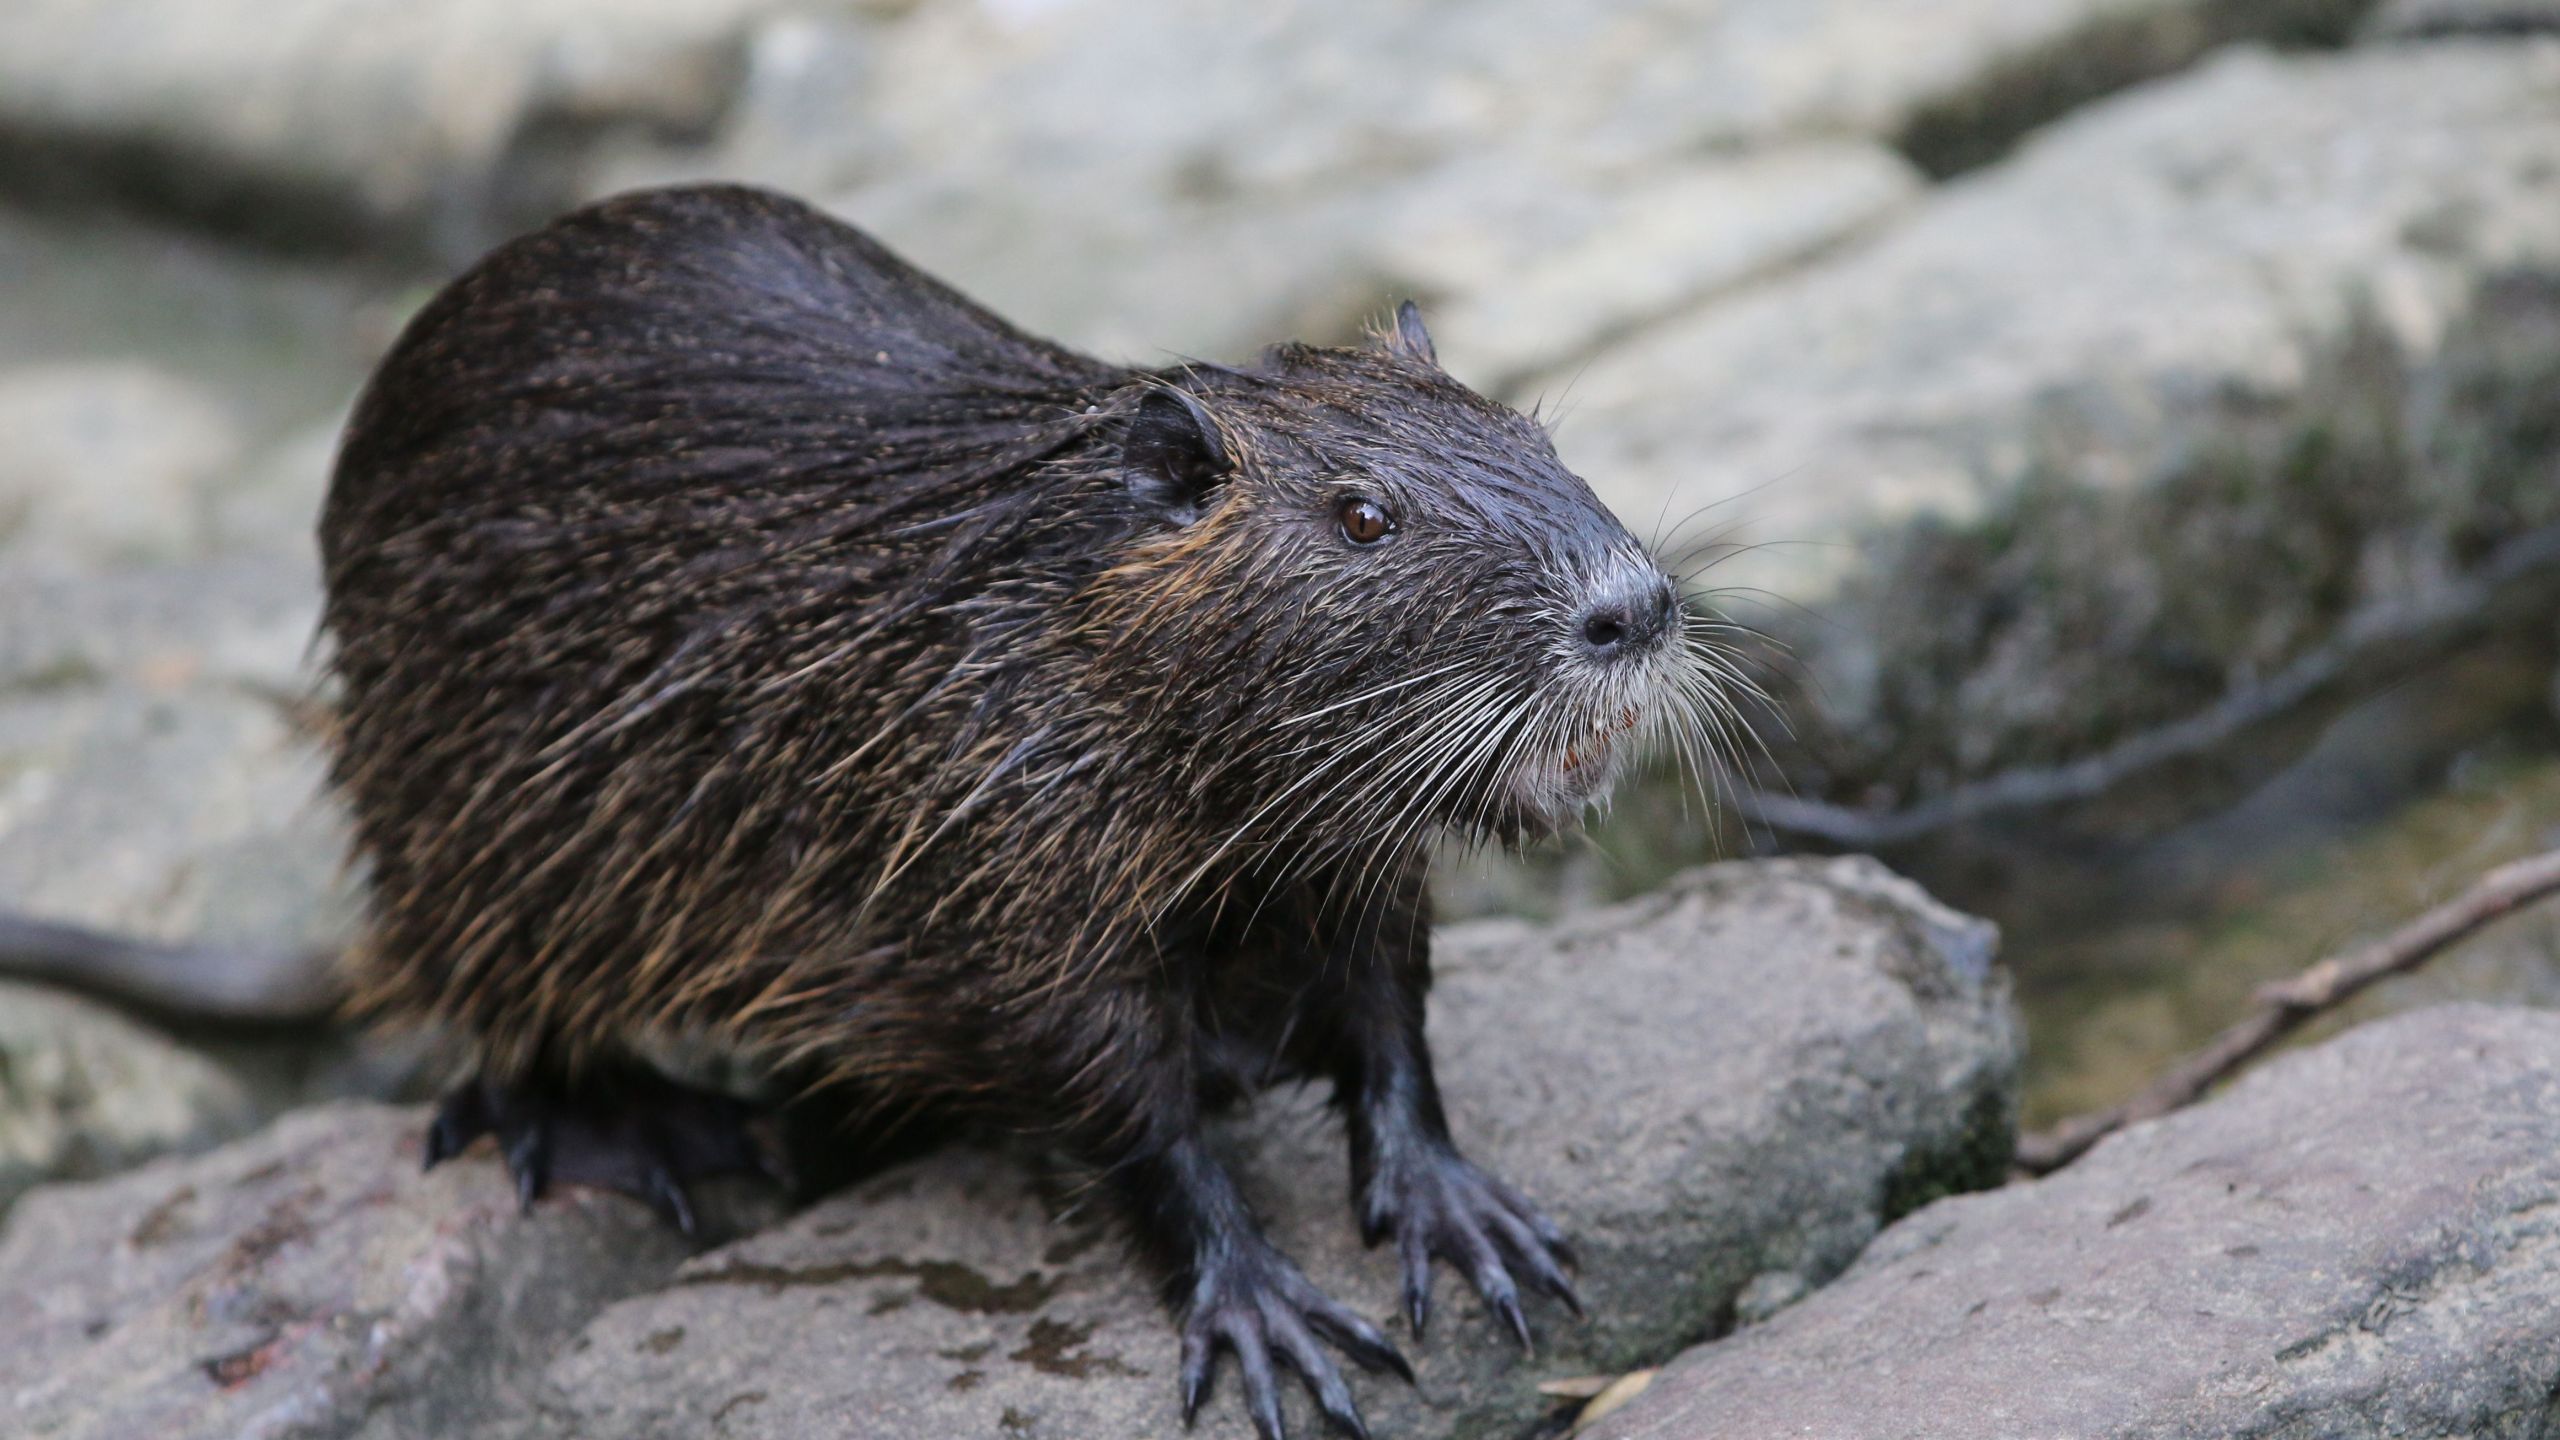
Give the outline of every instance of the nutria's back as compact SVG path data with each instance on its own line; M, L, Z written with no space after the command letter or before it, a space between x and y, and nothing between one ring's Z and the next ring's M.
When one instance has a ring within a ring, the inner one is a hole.
M1264 369L1141 376L1023 335L843 225L777 195L720 188L647 193L589 210L502 249L421 311L370 385L348 432L322 524L330 628L348 701L339 772L375 870L376 944L364 981L376 1006L460 1022L502 1051L526 1048L533 1028L739 1027L740 1009L779 1022L842 978L843 953L893 947L924 1008L968 984L912 953L922 917L996 901L968 930L1002 924L1073 952L1166 917L1172 887L1221 883L1210 855L1247 816L1143 814L1233 783L1232 805L1270 799L1308 771L1305 728L1202 754L1207 729L1274 725L1416 673L1505 580L1533 608L1589 564L1642 562L1534 429L1402 351L1278 351ZM1111 470L1127 438L1208 418L1199 440L1234 454L1159 459L1157 468L1249 464L1284 502L1400 445L1419 486L1463 466L1471 485L1439 506L1448 533L1407 539L1396 567L1329 586L1273 581L1304 557L1304 527L1163 523L1171 501ZM1267 816L1320 839L1378 840L1330 811ZM1378 717L1357 703L1324 720L1347 737ZM963 804L981 813L977 841L950 832ZM877 894L892 871L921 882L917 894ZM1352 809L1405 809L1356 786ZM1284 645L1306 661L1302 673L1272 673ZM1051 914L1044 879L1076 880ZM973 932L969 966L995 963ZM790 1049L819 1038L776 1025Z
M858 770L821 780L798 769L849 723L876 731L913 701L888 677L962 642L948 609L1001 577L949 564L955 514L987 534L1038 526L1031 492L992 483L1094 428L1086 409L1127 375L1018 333L852 231L780 196L724 189L656 193L589 211L504 248L422 310L366 391L344 444L320 532L347 720L339 771L375 869L376 942L364 982L374 1005L458 1021L506 1048L536 1017L686 1022L776 978L758 969L693 996L700 966L734 964L744 935L780 942L795 928L767 894L736 891L745 869L769 887L819 884L802 851L841 843L816 801L886 810ZM635 874L632 837L648 833L669 864ZM789 676L833 661L839 682L792 686ZM687 985L633 985L680 965Z

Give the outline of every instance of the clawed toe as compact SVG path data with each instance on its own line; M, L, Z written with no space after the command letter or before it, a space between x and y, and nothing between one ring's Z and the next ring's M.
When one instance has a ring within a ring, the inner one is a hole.
M1372 1177L1362 1208L1363 1229L1373 1240L1395 1234L1407 1313L1417 1339L1425 1333L1431 1308L1434 1260L1446 1260L1465 1273L1491 1313L1527 1352L1534 1343L1519 1291L1523 1282L1559 1301L1576 1319L1586 1313L1566 1271L1575 1261L1561 1231L1520 1194L1450 1151Z
M1218 1271L1200 1277L1183 1326L1180 1384L1185 1424L1191 1423L1210 1393L1219 1354L1233 1354L1244 1391L1244 1402L1260 1440L1284 1440L1279 1370L1294 1371L1330 1426L1341 1435L1368 1440L1368 1431L1346 1381L1325 1348L1327 1342L1364 1368L1414 1381L1411 1365L1376 1326L1321 1294L1283 1255L1264 1248L1223 1260Z

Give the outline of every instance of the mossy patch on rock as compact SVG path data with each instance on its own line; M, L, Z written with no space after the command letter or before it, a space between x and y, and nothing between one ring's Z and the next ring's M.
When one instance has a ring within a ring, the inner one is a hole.
M2096 484L2075 465L2068 433L2040 435L2039 455L1996 509L1969 524L1919 523L1900 534L1836 605L1873 639L1876 700L1856 730L1803 730L1781 755L1801 788L1908 800L2018 766L2057 764L2182 717L2273 674L2354 626L2386 626L2394 610L2417 610L2497 559L2502 548L2560 524L2560 418L2547 403L2560 388L2560 276L2518 273L2491 281L2431 358L2416 360L2370 315L2294 398L2275 404L2230 397L2141 483ZM2330 710L2425 654L2382 643L2319 688ZM2215 793L2210 774L2164 774L2188 800ZM2264 774L2264 754L2214 756L2210 769ZM1824 630L1792 637L1811 669L1823 666ZM2505 618L2491 611L2444 627L2461 635ZM2310 733L2299 716L2281 738L2298 746Z

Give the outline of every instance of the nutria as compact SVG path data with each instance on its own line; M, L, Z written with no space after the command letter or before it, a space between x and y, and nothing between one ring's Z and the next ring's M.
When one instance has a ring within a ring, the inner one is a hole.
M1119 368L1024 334L816 209L768 192L718 186L639 193L588 208L502 247L428 303L372 377L347 431L320 527L343 722L335 766L371 876L371 929L355 973L367 1009L467 1036L478 1067L432 1123L428 1163L493 1132L528 1200L552 1177L603 1181L681 1209L685 1180L747 1161L731 1111L640 1072L634 1047L680 1035L774 1067L808 1066L887 1105L929 1105L1019 1128L1088 1163L1163 1276L1180 1324L1180 1403L1196 1413L1221 1350L1234 1351L1257 1430L1281 1433L1275 1364L1295 1370L1336 1427L1365 1432L1322 1339L1371 1369L1412 1373L1377 1327L1326 1298L1269 1242L1200 1132L1206 1108L1289 1076L1330 1078L1347 1121L1362 1230L1396 1242L1412 1325L1424 1327L1434 1258L1455 1262L1525 1345L1520 1282L1575 1307L1565 1238L1522 1197L1460 1156L1449 1136L1423 1035L1429 925L1424 863L1435 835L1512 841L1553 831L1606 792L1644 731L1697 723L1705 655L1677 587L1557 457L1541 426L1445 375L1411 306L1367 347L1276 346L1250 367Z

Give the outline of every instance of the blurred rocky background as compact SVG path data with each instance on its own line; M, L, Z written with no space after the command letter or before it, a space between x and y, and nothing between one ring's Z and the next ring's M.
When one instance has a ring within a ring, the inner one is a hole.
M1452 856L1443 909L1574 924L1711 856L1871 850L1954 906L1997 920L2027 1038L1979 1016L1886 1119L1835 1111L1814 1132L1937 1155L1972 1126L2044 1121L2117 1099L2284 973L2449 894L2484 867L2560 840L2560 10L2548 0L1362 0L1246 5L1127 0L10 0L0 7L0 909L209 951L325 956L354 913L315 747L313 525L339 417L406 314L482 247L592 196L708 176L771 183L814 198L1027 327L1126 361L1245 357L1278 338L1344 341L1411 296L1458 377L1549 418L1566 460L1680 565L1769 702L1739 697L1731 768L1708 795L1668 769L1632 789L1593 835L1527 860ZM25 1186L215 1145L312 1101L399 1095L402 1067L310 1024L306 991L254 1026L201 1024L0 982L0 1206ZM1689 1311L1586 1346L1589 1366L1629 1367L1787 1304L1931 1186L1803 1218L1823 1242L1687 1232L1624 1253L1727 1256ZM617 1435L606 1362L495 1360L465 1346L471 1394L346 1389L294 1391L308 1433L403 1433L424 1414L517 1425L526 1394ZM2560 920L2519 920L2360 1001L2340 1023L2449 999L2560 1002ZM664 1282L674 1251L561 1299L451 1285L419 1315L422 1375L485 1314L517 1314L557 1345L611 1299ZM174 1236L230 1203L191 1170L118 1209L127 1294L145 1296ZM1141 1414L1163 1418L1164 1357L1095 1359L1096 1313L1016 1335L1037 1380L1148 1367ZM1002 1384L971 1399L971 1425L1125 1423ZM287 1151L393 1132L369 1112L316 1111L253 1143ZM744 1382L668 1433L701 1434L814 1399ZM212 1381L229 1396L298 1323L250 1316ZM38 1433L157 1433L137 1409L110 1421L56 1406ZM1518 1434L1540 1407L1524 1390L1447 1433ZM2547 1029L2495 1025L2476 1053L2552 1057ZM1784 866L1739 872L1746 918L1792 895ZM71 1190L25 1223L58 1246L86 1204ZM345 1157L305 1197L393 1184ZM1807 1025L1853 1050L1873 1028L1856 1011ZM620 1342L661 1357L698 1317ZM1804 970L1745 925L1780 985Z

